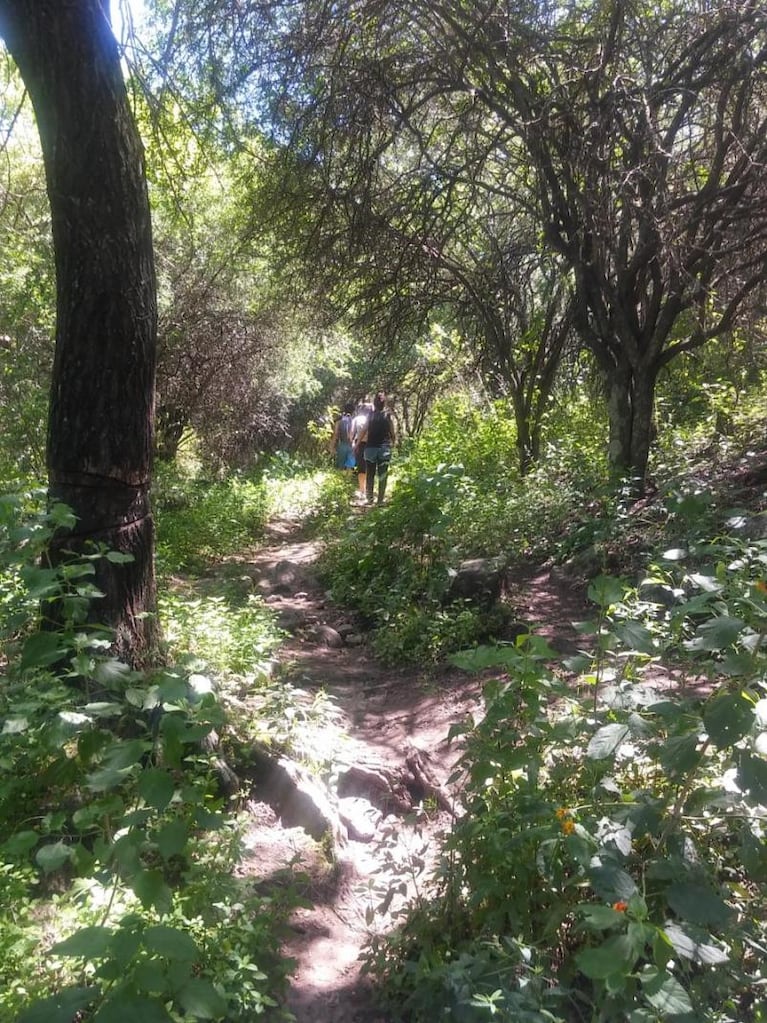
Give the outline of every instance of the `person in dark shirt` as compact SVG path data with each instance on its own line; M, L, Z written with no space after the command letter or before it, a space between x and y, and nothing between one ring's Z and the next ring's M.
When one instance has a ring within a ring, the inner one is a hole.
M383 503L387 482L392 446L396 441L396 431L391 415L385 410L386 396L384 392L378 392L373 399L373 410L369 417L360 439L364 444L364 455L366 466L366 500L368 504L373 504L376 476L378 480L377 495L377 504Z

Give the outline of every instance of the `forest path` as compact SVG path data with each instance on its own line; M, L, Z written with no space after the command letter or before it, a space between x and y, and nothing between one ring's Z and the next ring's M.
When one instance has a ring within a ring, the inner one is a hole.
M279 653L280 677L306 694L307 704L321 692L331 704L333 724L325 738L342 764L371 765L393 774L403 770L414 750L431 778L453 799L448 781L460 755L459 743L447 741L451 725L482 713L481 681L446 665L430 672L378 664L351 615L331 604L313 572L321 544L302 535L300 523L280 519L272 523L263 546L238 562L271 606L288 635ZM296 858L306 876L306 896L312 906L294 911L283 952L296 961L287 1004L298 1023L390 1023L388 1016L375 1007L369 982L361 971L360 954L373 932L390 928L405 898L416 895L440 846L439 835L450 827L451 813L427 798L428 811L407 815L374 806L358 798L349 804L360 840L349 839L338 846L335 858L327 855L327 844L313 842L301 827L286 827L271 807L255 795L249 804L253 824L247 839L249 853L243 867L245 877L269 882ZM513 596L514 607L548 634L570 631L570 622L583 616L583 597L573 586L554 583L544 570L528 573ZM391 888L398 890L385 913L376 911Z

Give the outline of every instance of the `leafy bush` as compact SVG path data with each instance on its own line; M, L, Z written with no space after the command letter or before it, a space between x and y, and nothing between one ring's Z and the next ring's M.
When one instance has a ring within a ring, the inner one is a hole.
M763 971L767 870L764 831L767 808L765 656L761 646L767 615L767 585L763 581L767 541L691 544L680 559L678 551L637 590L606 576L594 581L589 592L598 614L582 627L595 646L568 663L580 673L577 687L565 685L549 667L554 654L536 637L523 638L514 646L481 649L455 657L461 667L506 672L487 687L484 719L466 726L464 813L447 840L433 899L414 904L392 941L376 940L368 956L368 967L386 979L391 1000L413 1021L502 1019L540 1021L726 1021L767 1018ZM687 682L671 689L658 689L653 670L659 655L674 659Z
M485 412L455 403L438 405L426 430L396 467L396 481L388 504L345 526L329 544L319 566L336 599L352 608L376 629L374 643L384 660L432 663L448 652L498 633L503 622L498 613L490 614L449 598L450 579L461 561L472 557L502 555L510 562L566 554L566 540L581 523L600 521L598 529L609 530L607 509L617 506L618 497L606 489L603 500L585 497L586 489L594 485L598 470L574 476L561 449L552 450L537 471L521 481L514 468L514 424L501 402ZM574 433L570 444L587 443ZM588 519L580 510L589 506Z
M161 572L200 571L208 563L249 546L262 535L269 511L266 489L263 481L237 477L221 482L213 482L185 477L165 466L156 483L155 505L157 521L157 560Z
M226 814L219 794L216 756L202 745L209 733L226 727L226 710L210 678L183 666L138 673L109 656L110 635L84 625L94 558L111 556L108 550L49 570L38 562L52 528L72 514L61 508L29 520L23 498L1 502L0 563L13 595L0 609L8 659L0 686L0 892L14 907L0 919L0 1017L26 1023L70 1023L73 1018L111 1023L128 1018L247 1020L274 1008L285 986L286 966L279 958L278 931L299 896L288 886L278 902L256 894L234 876L240 856L240 826ZM39 609L51 598L63 603L66 619L59 628L41 631ZM261 624L250 635L266 649ZM243 655L226 650L230 663Z

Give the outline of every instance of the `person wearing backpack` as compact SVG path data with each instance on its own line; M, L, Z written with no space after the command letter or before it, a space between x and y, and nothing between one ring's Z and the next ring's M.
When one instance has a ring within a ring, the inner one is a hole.
M351 402L346 402L342 415L335 421L333 436L331 442L331 449L334 454L335 466L340 469L352 469L356 466L352 445L352 415L355 405Z
M361 439L365 445L364 452L366 467L366 504L373 504L376 476L378 480L377 495L377 504L383 503L387 482L392 446L396 440L396 431L391 415L385 410L386 396L384 392L378 392L373 399L373 410L362 433Z

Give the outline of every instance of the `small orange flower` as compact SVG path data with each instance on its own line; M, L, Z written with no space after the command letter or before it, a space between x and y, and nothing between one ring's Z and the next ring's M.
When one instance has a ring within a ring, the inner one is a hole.
M575 824L571 819L567 819L562 821L561 826L561 830L565 835L569 835L573 833L575 829Z
M559 807L555 812L556 817L561 821L566 818L570 815L570 810L564 807Z
M624 912L628 909L628 904L624 901L618 901L613 904L612 908L619 912Z
M767 594L767 581L759 579L754 583L754 587L763 594Z

